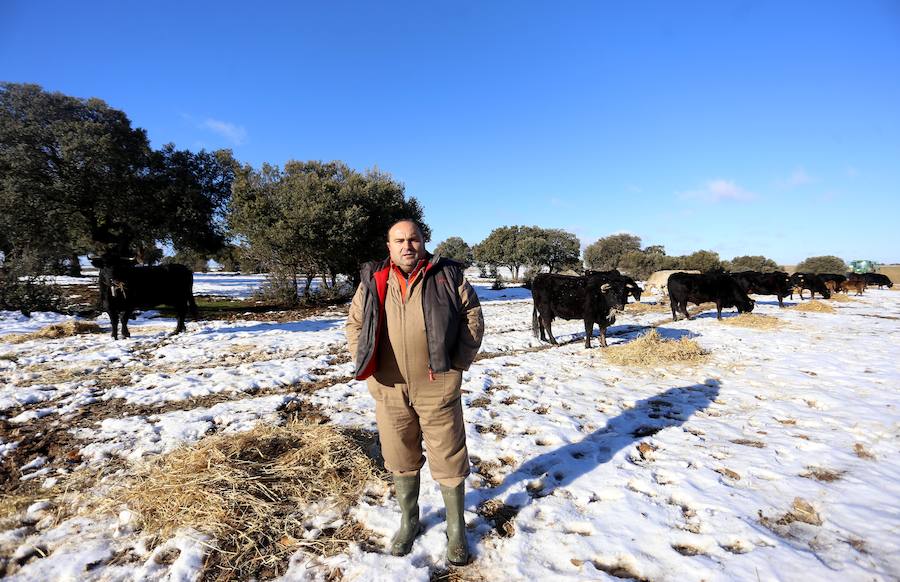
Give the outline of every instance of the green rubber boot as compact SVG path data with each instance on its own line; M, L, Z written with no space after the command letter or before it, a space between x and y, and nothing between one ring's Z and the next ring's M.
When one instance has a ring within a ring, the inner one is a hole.
M469 554L464 517L465 491L464 481L455 487L440 486L446 510L447 534L447 559L450 564L457 566L465 566L469 560Z
M402 512L400 527L393 537L391 543L391 554L395 556L403 556L410 552L415 539L421 532L418 501L420 484L420 478L418 473L414 476L394 476L394 480L397 500Z

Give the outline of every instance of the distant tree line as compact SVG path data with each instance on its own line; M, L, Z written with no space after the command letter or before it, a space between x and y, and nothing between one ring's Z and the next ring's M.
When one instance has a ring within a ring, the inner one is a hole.
M722 260L717 252L706 250L699 250L687 255L669 256L662 245L642 246L641 237L631 234L614 234L599 239L585 248L582 257L578 237L561 229L545 229L535 226L503 226L494 229L482 242L469 246L461 237L452 237L436 246L436 252L454 259L468 266L475 265L480 268L482 276L496 277L497 269L501 267L508 269L514 279L518 279L523 268L531 274L544 270L548 272L595 270L617 270L638 280L646 280L654 271L681 269L687 270L736 272L745 271L773 272L784 268L771 259L761 255L736 256L729 260ZM797 271L820 273L844 273L848 268L842 259L833 256L809 257L796 266Z
M47 91L34 84L0 83L0 309L53 306L55 298L33 278L43 274L79 274L80 255L109 253L136 258L139 263L180 262L199 272L213 259L226 269L269 273L269 289L280 303L295 304L308 294L313 277L321 276L326 291L338 292L340 280L357 281L360 262L385 257L385 232L396 219L410 218L420 222L427 242L431 236L421 204L387 173L377 170L358 171L339 161L290 161L280 167L265 163L257 168L238 162L229 150L179 150L172 143L153 150L145 130L133 126L126 114L95 98L84 99ZM542 271L620 270L640 280L659 269L738 270L772 271L779 266L764 256L742 256L724 262L716 252L701 250L685 256L668 256L661 245L642 247L640 236L617 233L600 239L585 248L582 260L581 243L575 235L560 229L517 225L496 227L483 241L471 246L458 236L446 239L434 251L495 276L499 268L507 268L515 279ZM813 257L798 266L798 270L842 272L846 267L838 257ZM172 249L174 256L163 257L162 248Z

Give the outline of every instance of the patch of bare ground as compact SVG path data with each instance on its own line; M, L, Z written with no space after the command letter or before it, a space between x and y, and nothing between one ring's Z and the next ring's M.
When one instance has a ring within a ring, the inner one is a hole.
M724 467L714 468L714 471L732 480L737 481L741 479L740 474L730 469Z
M349 304L343 304L327 305L284 310L279 310L270 306L263 305L256 311L250 310L237 312L215 313L201 309L201 319L218 319L230 321L254 321L280 323L291 322L312 317L325 316L346 317L349 310Z
M473 399L468 405L468 407L473 408L488 408L491 403L491 399L488 397L483 396Z
M478 573L467 568L445 567L438 566L431 569L429 573L429 582L486 582L486 579Z
M863 459L870 460L874 460L876 459L875 455L868 451L862 443L854 443L854 453L859 457Z
M686 556L690 556L705 555L708 553L702 549L690 544L680 543L674 543L670 545L674 550L680 554Z
M506 436L506 432L502 425L498 423L493 423L488 426L477 424L475 425L475 429L479 434L490 433L496 434L498 438L502 438Z
M813 467L808 467L806 472L799 475L805 478L812 479L823 482L833 482L842 478L846 471L837 471L820 467Z
M790 537L791 534L789 526L794 522L798 522L816 526L822 525L823 521L818 513L809 502L799 497L795 498L789 511L777 517L770 517L763 515L762 510L758 511L758 519L760 524L783 537Z
M613 561L596 559L591 560L592 565L597 569L613 577L623 579L630 579L636 582L651 582L650 579L642 576L637 572L633 565L623 558L619 558Z
M491 488L499 486L504 479L498 474L502 463L498 461L485 460L472 456L470 459L475 470L484 480L486 485Z
M733 439L729 441L735 444L757 448L765 448L766 446L764 442L756 440L748 439L742 439Z
M492 499L485 502L478 506L476 512L486 520L491 522L497 535L501 537L512 537L516 533L514 520L519 511L519 508L507 505L501 501L496 499Z
M167 537L180 528L189 527L211 536L215 540L204 567L203 580L266 578L284 575L290 555L299 550L324 557L343 551L351 541L374 548L376 536L350 517L346 511L362 493L367 483L377 478L375 465L358 443L332 427L315 423L297 422L281 427L261 426L244 433L208 437L193 445L153 459L137 469L135 475L113 491L109 500L114 504L124 503L139 515L144 533ZM319 532L314 532L305 525L314 517L306 508L322 504L331 507L341 518Z

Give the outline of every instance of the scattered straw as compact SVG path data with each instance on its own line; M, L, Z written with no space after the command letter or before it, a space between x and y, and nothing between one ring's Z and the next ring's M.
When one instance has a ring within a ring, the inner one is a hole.
M643 366L648 367L668 363L699 363L706 359L709 352L703 349L694 340L684 337L679 340L667 340L661 337L656 330L652 330L635 340L624 344L609 347L604 352L607 360L614 364L626 366Z
M167 537L179 529L189 527L216 539L207 562L206 579L242 579L284 573L288 557L300 548L321 555L329 555L342 550L349 542L365 540L364 529L352 520L343 520L313 536L306 524L326 507L335 508L339 516L361 494L367 481L374 478L374 466L357 444L330 426L298 421L283 427L261 426L245 433L207 437L192 447L184 447L151 462L139 469L137 477L117 493L115 500L126 504L140 515L146 532Z
M789 308L799 311L808 312L835 313L835 309L829 305L817 300L812 300L814 301L803 302Z
M778 319L774 317L763 315L748 313L743 313L736 316L726 318L722 320L725 324L741 327L759 329L777 329L782 327L783 323Z
M37 339L54 339L84 334L100 333L102 330L96 323L74 320L63 323L46 326L37 331L25 334L11 334L4 337L3 341L14 344Z
M831 301L843 303L848 302L854 302L855 300L844 294L840 293L832 293L830 299Z
M626 304L625 311L629 313L641 314L651 312L666 312L671 309L666 305L659 303L652 304L652 303L635 302Z

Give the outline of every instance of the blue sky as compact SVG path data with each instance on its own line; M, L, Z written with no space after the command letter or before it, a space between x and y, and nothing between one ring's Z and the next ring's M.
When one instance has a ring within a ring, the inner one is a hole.
M377 165L402 182L424 205L435 243L455 234L474 244L499 225L525 224L568 229L586 245L616 231L638 234L645 245L661 244L673 255L709 248L726 258L761 253L787 265L816 254L900 263L900 1L731 2L271 2L32 2L8 0L0 3L0 80L33 83L78 97L99 96L147 130L155 147L170 142L189 149L229 147L243 162L281 164L290 159L341 159L359 170Z

